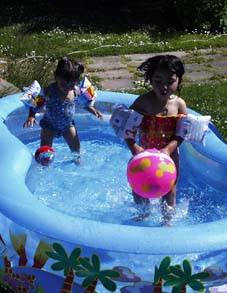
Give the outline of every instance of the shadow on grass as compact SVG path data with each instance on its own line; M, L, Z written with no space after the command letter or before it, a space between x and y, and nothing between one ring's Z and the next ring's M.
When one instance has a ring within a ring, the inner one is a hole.
M0 20L0 25L1 27L18 23L25 24L25 29L24 33L30 33L39 32L43 30L51 30L57 26L63 29L67 29L77 31L83 30L83 32L120 33L126 32L133 29L141 29L145 26L153 29L165 29L167 25L164 21L169 19L163 16L165 9L164 7L160 5L160 1L154 1L152 2L145 0L139 2L134 0L130 1L126 0L119 0L113 1L107 4L105 0L87 0L79 1L68 0L59 2L51 0L51 1L42 0L38 1L32 0L28 1L12 0L10 1L2 0L0 4L1 15Z

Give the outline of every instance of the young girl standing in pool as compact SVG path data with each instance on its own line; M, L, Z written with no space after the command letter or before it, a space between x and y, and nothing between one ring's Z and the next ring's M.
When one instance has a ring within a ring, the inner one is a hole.
M176 125L177 121L182 114L186 115L187 113L186 104L184 100L174 94L177 90L180 91L182 83L182 79L184 72L184 66L182 62L178 57L171 55L159 55L150 58L141 64L138 69L144 72L145 81L149 82L152 88L149 92L143 94L137 98L130 108L143 115L142 122L139 127L139 143L138 145L134 139L126 139L126 143L134 156L145 149L155 148L171 156L176 166L178 172L179 169L179 159L178 148L183 139L175 135ZM169 225L173 214L176 202L176 182L175 184L168 194L162 197L162 202L161 206L163 217L163 225ZM149 204L149 200L139 196L133 193L135 204Z
M41 130L41 141L40 145L42 146L46 145L51 146L55 137L63 136L70 149L75 156L75 162L80 163L80 143L74 120L76 104L76 97L80 94L78 86L81 74L85 71L83 65L74 60L65 57L58 62L54 75L55 81L44 88L44 98L45 112L43 117L40 122ZM31 107L29 111L29 115L23 126L25 127L30 127L38 123L35 118L36 110ZM84 104L84 108L98 118L102 119L102 115L94 106L94 101L90 102L88 101Z

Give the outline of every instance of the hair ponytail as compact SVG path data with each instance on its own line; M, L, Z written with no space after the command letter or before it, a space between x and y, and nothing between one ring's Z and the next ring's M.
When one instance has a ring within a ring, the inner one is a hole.
M79 81L80 76L84 71L84 66L80 63L75 60L69 59L69 58L65 56L58 62L57 67L54 74L55 74L55 78L58 77L60 77L66 80L72 80Z

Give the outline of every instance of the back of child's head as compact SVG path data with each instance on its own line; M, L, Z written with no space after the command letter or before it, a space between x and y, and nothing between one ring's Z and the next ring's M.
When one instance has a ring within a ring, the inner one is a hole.
M57 67L54 73L55 74L55 78L58 77L59 77L67 81L79 81L80 76L84 71L84 66L76 61L68 58L67 57L63 57L62 59L58 61Z
M156 70L160 69L168 71L176 74L179 79L179 82L181 82L185 71L184 68L183 62L177 56L171 55L158 55L148 59L140 65L137 69L144 72L144 76L146 81L151 81L153 75Z

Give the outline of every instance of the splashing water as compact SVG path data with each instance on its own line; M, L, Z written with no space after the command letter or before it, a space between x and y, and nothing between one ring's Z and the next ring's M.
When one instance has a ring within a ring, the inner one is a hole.
M69 215L100 221L119 224L125 224L149 226L155 226L159 225L161 216L159 204L159 199L152 200L150 207L150 217L141 223L137 223L131 219L141 214L141 208L135 205L131 194L131 190L127 182L126 171L127 163L132 156L124 143L116 138L108 124L103 123L87 127L83 124L79 126L79 134L81 142L81 166L74 165L72 155L67 145L63 139L56 139L53 146L55 150L55 161L48 167L44 167L33 161L30 171L28 174L26 182L33 194L46 205ZM177 211L173 221L175 225L186 225L207 222L225 218L227 214L224 201L220 201L221 192L216 191L204 183L198 182L198 178L192 178L188 173L186 177L182 168L179 181L177 195ZM40 144L37 138L27 144L33 154Z

